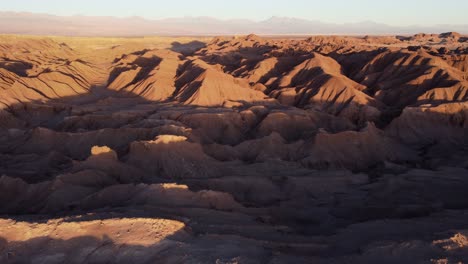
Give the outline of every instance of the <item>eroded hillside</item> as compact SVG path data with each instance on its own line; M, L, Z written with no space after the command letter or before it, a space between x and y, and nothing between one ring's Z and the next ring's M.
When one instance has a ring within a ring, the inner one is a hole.
M0 263L383 263L454 263L468 259L468 39L454 32L439 35L418 34L410 37L338 37L317 36L304 39L261 38L255 35L196 40L180 39L158 43L157 39L76 39L0 36L0 212L3 216L0 232Z

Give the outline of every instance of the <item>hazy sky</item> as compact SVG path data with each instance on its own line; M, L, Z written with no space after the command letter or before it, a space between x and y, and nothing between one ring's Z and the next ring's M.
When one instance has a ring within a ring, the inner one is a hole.
M357 22L368 20L394 25L405 25L424 24L428 25L443 24L468 24L468 0L462 0L315 0L167 0L161 1L153 0L24 0L0 0L0 11L25 11L64 15L129 16L140 16L148 18L156 18L194 16L209 16L223 19L242 18L260 20L275 16L284 16L320 20L326 22L340 23Z

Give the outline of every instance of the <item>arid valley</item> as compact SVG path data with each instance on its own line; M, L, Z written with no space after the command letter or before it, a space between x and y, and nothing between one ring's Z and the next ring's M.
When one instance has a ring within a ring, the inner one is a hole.
M54 37L2 35L0 41L0 263L440 263L468 263L468 36L451 32L440 34L423 34L399 36L353 36L261 37L252 34L232 37L146 37L118 38Z

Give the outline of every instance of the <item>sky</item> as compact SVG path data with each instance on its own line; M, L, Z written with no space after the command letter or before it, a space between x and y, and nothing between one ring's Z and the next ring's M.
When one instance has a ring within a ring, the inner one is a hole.
M398 26L451 24L468 24L468 0L462 0L328 0L162 0L28 0L0 0L0 11L20 11L61 15L115 16L119 17L136 16L152 19L191 16L206 16L224 19L240 19L263 20L273 16L294 17L333 23L352 23L366 21L371 21Z

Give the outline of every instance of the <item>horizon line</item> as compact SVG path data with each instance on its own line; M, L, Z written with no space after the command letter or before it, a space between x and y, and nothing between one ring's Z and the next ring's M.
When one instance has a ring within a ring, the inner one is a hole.
M142 19L148 21L159 21L171 19L198 18L203 18L212 19L224 22L237 21L248 21L257 23L264 22L270 20L274 18L287 19L293 19L302 21L322 23L322 24L343 25L348 25L368 23L374 23L380 25L398 28L419 27L427 27L450 26L468 26L468 24L451 24L447 23L443 24L434 24L426 25L418 24L398 25L381 22L367 19L359 21L353 22L345 22L341 23L337 22L329 22L317 19L304 18L300 17L286 16L272 15L266 18L257 20L248 18L222 18L214 16L198 15L192 15L176 16L152 18L144 16L136 15L127 16L111 15L97 15L75 14L58 14L38 12L26 11L0 10L0 13L29 14L36 15L41 15L68 18L78 17L101 18L128 19L135 18Z

